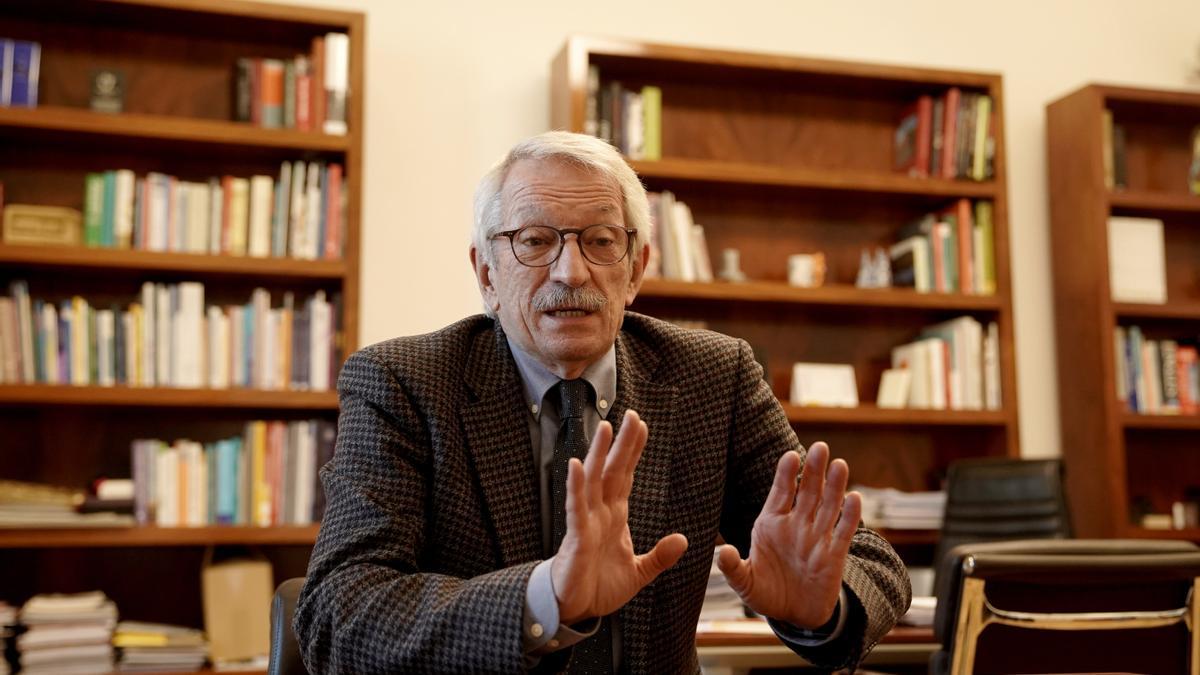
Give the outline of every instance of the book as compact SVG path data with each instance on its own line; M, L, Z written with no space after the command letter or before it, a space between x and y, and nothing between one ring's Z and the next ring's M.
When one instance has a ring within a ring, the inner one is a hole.
M929 173L930 152L932 141L933 105L932 98L928 95L922 95L916 101L903 111L902 116L894 135L894 170L916 177L927 177Z
M12 74L4 79L9 89L7 106L37 108L39 82L41 47L39 43L21 40L12 40L11 67L6 64L6 69Z
M326 99L322 129L327 134L344 135L348 132L347 101L349 90L349 39L347 34L339 33L326 33L324 42L325 66L323 74Z
M660 87L647 85L642 88L641 92L643 117L644 121L642 159L648 161L656 161L662 158L661 142L662 138L661 122L662 110L662 93Z
M1109 280L1112 299L1117 302L1164 304L1167 300L1165 251L1162 219L1120 216L1110 216L1108 222Z

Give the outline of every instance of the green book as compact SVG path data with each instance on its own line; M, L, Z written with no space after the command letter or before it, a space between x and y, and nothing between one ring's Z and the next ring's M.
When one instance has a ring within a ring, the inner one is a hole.
M977 276L980 282L978 292L985 295L994 295L996 291L996 279L994 253L994 242L993 205L991 201L980 200L975 203L975 229L977 233L976 241L977 245L975 249Z
M641 91L643 106L644 133L643 140L643 159L650 161L660 160L662 156L661 145L661 89L656 86L644 86Z
M84 221L84 244L89 247L99 247L102 243L102 235L104 211L104 175L99 173L88 173L85 178Z
M116 171L106 171L103 175L103 206L102 219L101 246L110 248L115 246L115 216L116 194Z

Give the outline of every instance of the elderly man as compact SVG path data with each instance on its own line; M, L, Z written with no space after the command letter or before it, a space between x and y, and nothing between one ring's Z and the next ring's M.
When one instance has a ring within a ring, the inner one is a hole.
M488 311L428 335L393 339L364 349L348 359L339 382L341 412L336 456L321 472L329 503L296 615L295 628L312 672L500 672L539 671L663 673L698 670L694 634L718 534L725 539L717 564L747 605L768 618L785 643L817 665L852 668L906 610L911 592L903 566L884 539L858 525L862 502L856 493L845 494L849 468L820 442L806 456L745 342L706 331L685 330L626 310L642 284L651 226L646 194L637 177L612 147L592 137L553 131L518 144L481 182L476 195L472 264Z

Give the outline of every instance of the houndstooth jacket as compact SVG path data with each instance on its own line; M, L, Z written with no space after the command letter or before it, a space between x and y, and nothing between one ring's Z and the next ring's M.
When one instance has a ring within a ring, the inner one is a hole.
M522 668L522 620L528 579L541 554L537 482L519 377L501 328L491 319L476 315L429 335L393 339L360 350L345 363L339 382L341 412L335 458L320 472L328 503L293 623L311 673L418 673L519 672ZM684 557L619 610L624 661L632 673L698 672L695 633L717 535L747 554L752 525L769 490L779 456L801 446L745 342L707 331L685 330L642 315L627 313L616 343L617 395L608 418L618 424L627 409L635 409L648 424L649 438L636 472L629 507L629 526L636 551L643 552L668 533L682 532L691 543ZM910 589L904 567L890 546L874 532L859 527L843 577L849 600L847 624L840 640L799 652L811 661L830 667L854 666L908 607Z

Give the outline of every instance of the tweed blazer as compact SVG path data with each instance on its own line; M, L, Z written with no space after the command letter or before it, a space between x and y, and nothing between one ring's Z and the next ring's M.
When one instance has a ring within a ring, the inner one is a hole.
M502 330L493 319L476 315L429 335L393 339L360 350L346 362L338 382L341 410L335 457L320 471L328 504L293 622L310 671L316 673L509 673L522 671L522 622L528 579L541 554L538 484L519 376ZM685 329L627 312L616 344L617 394L608 418L617 427L626 410L635 409L649 426L648 442L636 471L629 503L629 526L636 551L645 552L667 533L682 532L690 542L685 556L619 610L624 662L632 673L698 672L695 631L718 534L747 555L752 527L769 490L780 454L802 447L745 342L711 332ZM911 593L905 569L887 541L861 526L855 535L844 576L850 608L842 639L799 652L814 663L830 667L854 666L907 609Z

